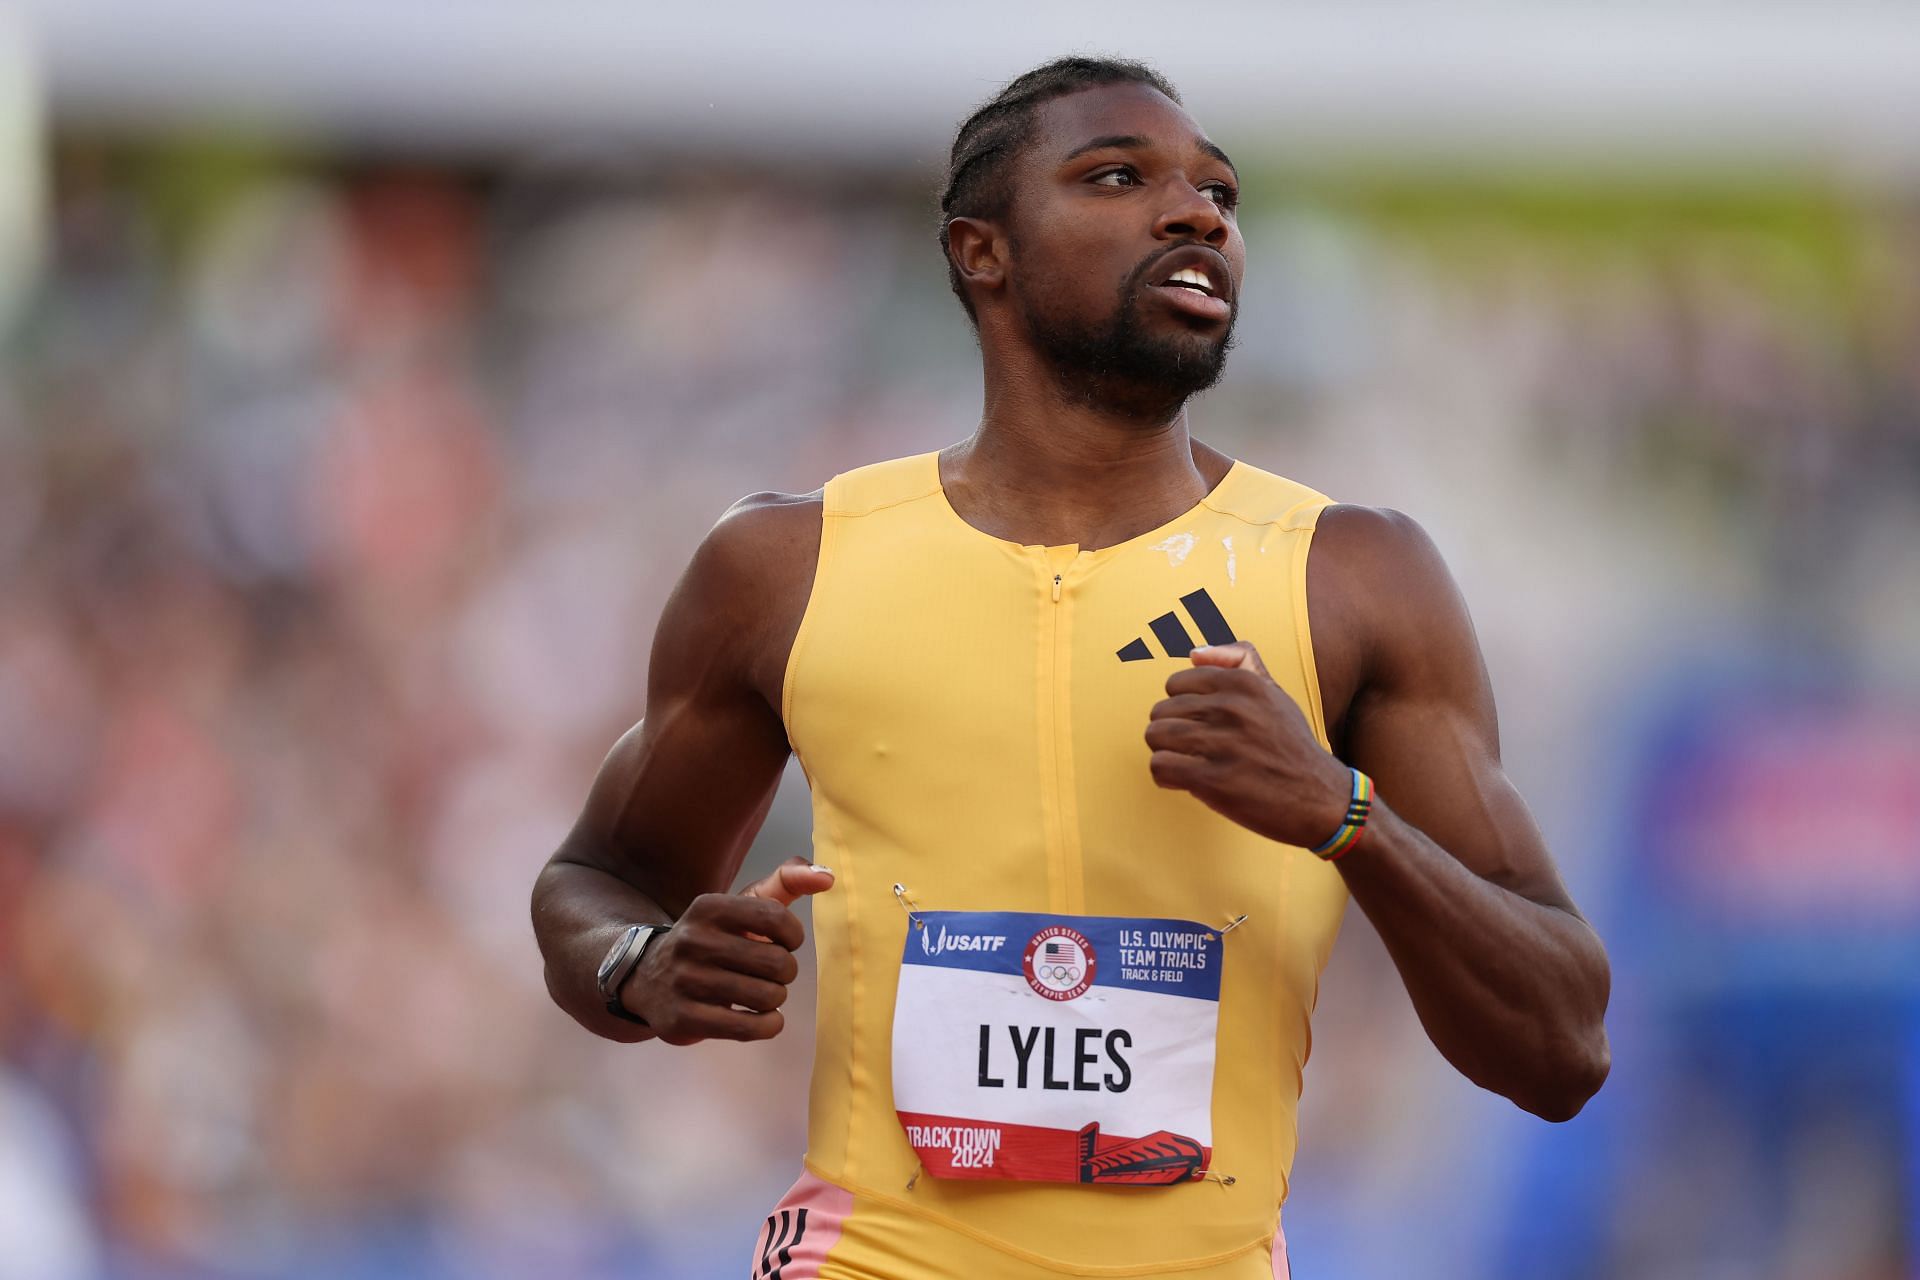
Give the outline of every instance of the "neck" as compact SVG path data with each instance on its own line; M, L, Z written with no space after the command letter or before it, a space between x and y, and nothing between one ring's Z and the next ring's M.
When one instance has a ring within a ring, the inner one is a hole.
M1015 366L989 358L986 362L986 395L982 421L972 437L942 453L941 476L949 501L965 521L994 536L1028 545L1077 545L1090 550L1126 540L1154 528L1194 506L1224 474L1231 461L1191 440L1183 404L1142 412L1138 403L1122 395L1117 403L1066 384L1032 361Z

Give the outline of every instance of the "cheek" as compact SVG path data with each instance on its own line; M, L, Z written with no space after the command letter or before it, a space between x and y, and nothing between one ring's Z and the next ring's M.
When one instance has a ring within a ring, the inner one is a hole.
M1018 264L1027 280L1045 284L1053 295L1113 299L1143 255L1140 245L1122 238L1118 229L1107 227L1097 211L1082 209L1045 210L1033 223L1029 239L1023 238Z
M1245 245L1240 232L1236 225L1231 232L1229 240L1222 251L1228 261L1236 286L1244 283L1246 271L1246 256Z
M1124 281L1124 272L1116 275L1112 264L1081 242L1060 245L1056 251L1037 249L1015 264L1021 294L1051 312L1081 313L1110 310Z

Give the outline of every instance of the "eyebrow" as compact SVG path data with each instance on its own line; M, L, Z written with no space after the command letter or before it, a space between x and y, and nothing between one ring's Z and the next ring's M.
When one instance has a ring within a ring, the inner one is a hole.
M1104 135L1090 140L1073 149L1063 159L1062 164L1089 152L1105 149L1140 149L1150 145L1149 140L1139 135ZM1202 152L1223 164L1238 178L1237 168L1227 154L1216 143L1203 139L1196 144Z
M1224 150L1212 142L1204 139L1199 142L1200 150L1225 165L1233 174L1237 181L1238 173L1237 167Z

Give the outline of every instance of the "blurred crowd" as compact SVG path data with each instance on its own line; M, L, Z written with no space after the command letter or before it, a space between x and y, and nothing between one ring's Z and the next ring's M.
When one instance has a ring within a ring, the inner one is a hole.
M763 1211L798 1171L809 1044L803 1015L769 1045L623 1049L588 1037L548 1003L525 912L533 874L571 822L599 756L639 716L652 620L695 543L731 500L756 489L811 490L837 470L957 439L978 414L976 357L933 245L930 193L900 174L787 175L580 155L470 167L69 139L60 147L45 272L0 353L0 1277L735 1275ZM1653 192L1576 220L1579 197L1403 199L1389 190L1253 182L1244 211L1252 268L1228 382L1193 409L1203 438L1346 499L1402 506L1435 530L1480 618L1516 773L1604 925L1614 850L1579 833L1608 703L1696 626L1798 630L1892 685L1920 678L1920 209L1770 189L1694 203ZM1504 1120L1435 1187L1430 1165L1467 1141L1437 1101L1458 1097L1357 918L1336 959L1315 1047L1346 1069L1310 1071L1298 1183L1419 1202L1409 1220L1455 1248L1459 1275L1488 1275L1515 1132ZM1309 1275L1375 1275L1382 1242L1318 1233ZM753 861L805 850L805 798L785 787Z

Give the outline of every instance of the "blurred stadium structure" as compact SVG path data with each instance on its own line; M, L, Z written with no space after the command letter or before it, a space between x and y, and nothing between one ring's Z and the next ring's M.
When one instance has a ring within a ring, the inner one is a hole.
M804 990L789 1034L769 1045L626 1049L593 1041L547 1003L524 913L532 873L569 823L600 753L637 715L652 619L699 535L732 498L956 439L978 410L972 348L933 246L931 210L946 128L1003 78L1067 48L1101 48L1156 60L1246 172L1250 280L1228 381L1193 410L1205 439L1348 500L1403 507L1432 529L1473 603L1501 699L1509 763L1615 954L1614 1080L1575 1123L1549 1129L1455 1078L1426 1044L1364 919L1352 915L1321 998L1288 1234L1301 1276L1882 1280L1920 1275L1920 138L1920 14L1893 5L1332 7L983 6L936 21L848 4L642 14L630 6L275 6L39 0L0 34L0 445L0 1278L737 1276L760 1215L797 1169L808 1053ZM805 847L807 814L794 776L753 855L759 865Z

